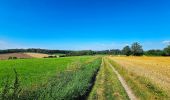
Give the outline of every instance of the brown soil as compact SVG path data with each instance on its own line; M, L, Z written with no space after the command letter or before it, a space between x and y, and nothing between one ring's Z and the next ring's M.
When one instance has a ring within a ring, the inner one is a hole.
M22 53L8 53L6 54L0 54L0 60L4 60L9 58L10 57L24 58L34 58L26 54Z
M39 58L48 57L48 54L34 53L8 53L6 54L0 54L0 60L5 60L9 58L10 57L24 58Z

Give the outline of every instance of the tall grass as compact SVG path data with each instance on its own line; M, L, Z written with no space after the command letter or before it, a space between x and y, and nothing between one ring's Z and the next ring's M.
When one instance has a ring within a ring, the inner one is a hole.
M5 97L6 98L12 98L16 100L39 100L58 100L83 99L88 95L88 91L90 91L90 87L92 86L92 82L93 78L96 74L100 66L101 60L100 58L96 59L90 60L86 63L81 63L81 61L80 59L80 63L76 63L69 66L73 66L71 67L64 71L61 71L54 76L49 78L46 82L42 84L37 86L38 87L33 89L20 90L19 81L18 75L16 73L16 78L13 84L14 84L15 88L8 88L6 88L6 91L4 86L3 92L7 91L15 91L15 96L11 95L11 92L5 94ZM0 96L4 98L3 95L4 95L2 92L2 96ZM6 84L7 87L10 85L8 84ZM16 91L15 89L16 87ZM14 97L16 98L13 98Z
M20 85L26 90L31 88L32 89L36 88L39 85L47 82L49 78L54 76L58 73L66 70L68 68L73 66L70 66L71 63L79 61L81 63L87 62L87 61L95 59L95 57L85 56L87 57L67 57L63 58L45 59L26 59L8 60L0 60L0 90L1 92L1 88L5 85L3 85L6 80L6 79L8 75L9 81L9 83L13 83L12 82L15 78L15 72L13 71L14 67L17 71L21 82Z
M15 74L15 79L13 83L14 84L10 84L9 82L9 78L7 75L7 79L4 84L4 88L2 89L2 93L0 95L0 99L5 100L14 100L18 98L21 91L19 79L19 76L16 70L17 69L13 69Z

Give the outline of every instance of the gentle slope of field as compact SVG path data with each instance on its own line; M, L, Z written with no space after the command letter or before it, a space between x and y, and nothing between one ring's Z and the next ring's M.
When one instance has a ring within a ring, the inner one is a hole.
M170 57L118 57L110 56L106 57L100 56L79 56L75 57L53 58L47 58L27 59L5 60L0 60L0 99L4 99L31 100L35 99L52 100L78 100L86 99L91 100L133 100L133 97L141 100L155 100L153 99L165 100L170 98ZM103 60L100 59L103 57Z
M31 99L42 99L50 100L55 98L56 99L80 98L84 96L86 93L91 85L91 80L94 76L97 71L98 68L99 70L101 60L97 57L86 56L82 57L68 57L64 58L46 59L28 59L8 60L4 60L0 61L0 81L1 85L0 88L2 96L0 97L7 98L17 98L17 100L22 99L30 100ZM14 79L16 78L14 73L13 68L15 68L18 74L19 81ZM8 78L10 84L6 85L8 83L5 83ZM7 87L15 87L14 89ZM22 90L21 92L19 88L23 89ZM10 88L10 93L9 91Z
M141 99L145 100L146 99L165 99L169 98L170 94L170 57L109 57L110 61L124 78L137 96Z
M58 74L54 77L49 80L48 83L47 83L40 88L35 90L36 91L31 92L30 91L28 96L28 92L24 92L24 94L26 94L28 100L37 98L41 100L43 99L48 100L72 100L76 99L80 100L81 99L85 99L87 95L88 91L90 91L90 87L92 86L93 79L99 68L101 63L101 60L99 59L97 59L91 62L87 62L86 64L77 63L73 64L73 66L62 72ZM25 100L25 96L23 96L22 99L24 98Z
M10 79L14 79L14 75L13 68L15 68L19 74L22 82L22 85L25 87L30 87L30 85L34 85L35 82L35 86L38 83L40 83L46 79L50 76L54 75L55 74L59 71L66 69L68 64L79 59L80 58L64 58L60 59L26 59L8 60L1 60L0 63L0 83L2 83L9 75Z

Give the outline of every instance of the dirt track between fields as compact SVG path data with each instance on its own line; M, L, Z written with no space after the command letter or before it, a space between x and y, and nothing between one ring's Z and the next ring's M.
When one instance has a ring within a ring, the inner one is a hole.
M132 90L131 91L131 87L130 89L126 82L121 76L118 72L114 67L114 66L111 65L109 61L107 61L108 64L116 75L117 75L118 78L125 90L130 100L137 100L137 99Z

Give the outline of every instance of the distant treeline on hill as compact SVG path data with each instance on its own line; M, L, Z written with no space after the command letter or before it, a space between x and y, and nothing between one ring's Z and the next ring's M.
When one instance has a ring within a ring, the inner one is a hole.
M125 46L122 50L118 49L106 50L99 51L85 50L78 51L68 50L56 50L40 49L33 48L29 49L12 49L0 50L0 54L11 53L21 53L28 52L37 53L54 54L65 54L65 56L73 56L90 55L102 54L115 55L124 55L129 56L131 55L136 56L140 56L144 55L149 56L170 56L170 45L165 48L162 50L150 50L144 51L142 47L143 46L136 42L134 43L130 46Z
M0 54L11 53L22 53L26 52L39 53L52 54L58 53L65 54L69 53L71 51L67 50L51 50L45 49L41 49L37 48L39 49L35 48L32 48L28 49L12 49L0 50Z

